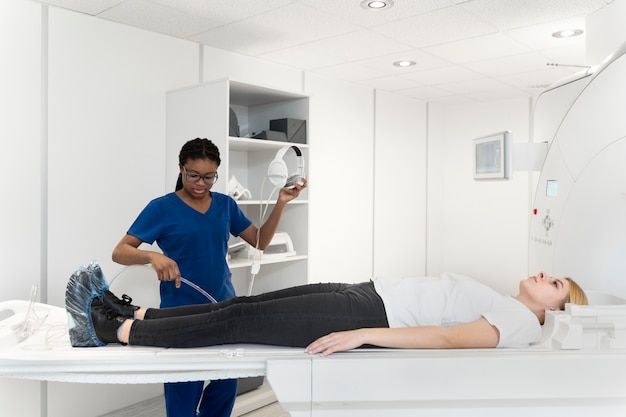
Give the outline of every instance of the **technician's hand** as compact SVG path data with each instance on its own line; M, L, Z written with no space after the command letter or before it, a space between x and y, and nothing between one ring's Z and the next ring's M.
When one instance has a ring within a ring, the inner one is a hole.
M180 289L181 283L181 275L178 266L176 262L170 258L160 253L156 252L150 256L152 268L156 271L159 281L175 281L175 287Z
M364 333L362 328L355 330L331 333L318 339L309 345L305 350L306 353L313 354L321 354L321 356L327 356L333 353L357 348L364 344Z
M293 188L281 188L279 194L279 200L280 200L286 203L298 197L300 193L307 185L307 179L303 177L302 181L302 185L295 183Z

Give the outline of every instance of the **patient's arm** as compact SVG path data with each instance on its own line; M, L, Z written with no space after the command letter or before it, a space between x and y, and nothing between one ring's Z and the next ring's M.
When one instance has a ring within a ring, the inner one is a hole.
M316 340L307 347L306 352L313 354L320 353L324 356L340 351L350 350L365 344L391 348L435 348L439 349L462 348L489 348L496 347L499 341L499 331L485 319L481 319L476 321L448 327L434 326L428 326L397 328L366 328L349 331L332 333Z

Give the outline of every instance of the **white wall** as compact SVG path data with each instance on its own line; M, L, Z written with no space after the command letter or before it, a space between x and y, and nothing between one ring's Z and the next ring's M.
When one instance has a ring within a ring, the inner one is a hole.
M2 299L21 298L28 297L31 284L39 284L40 270L42 145L41 130L41 64L41 15L40 8L33 3L16 0L0 1L0 92L0 165L0 187L3 197L0 207L0 264L3 270L0 279Z
M427 120L426 103L394 94L377 91L375 103L374 173L374 231L373 272L375 276L424 276L426 272L426 228L427 192L426 188L427 168Z
M109 278L120 268L111 261L111 250L124 234L137 214L151 198L164 193L165 173L165 94L167 90L198 82L198 45L55 8L50 8L49 37L49 104L48 157L49 205L49 303L64 306L64 291L68 276L79 265L98 259Z
M303 92L303 72L296 69L225 51L218 49L204 46L203 49L203 59L202 78L204 82L217 79L226 78L237 81L278 89L297 92Z
M514 142L529 142L530 101L525 99L451 106L430 106L429 111L429 174L428 193L429 207L428 218L429 224L428 273L435 276L446 270L472 276L501 292L516 295L518 281L527 276L527 249L530 202L530 174L515 172L511 181L474 181L472 173L472 139L505 130L512 130Z
M0 173L0 189L3 195L0 207L0 266L2 270L0 277L0 299L28 299L31 285L40 283L41 269L41 175L42 171L41 104L40 96L41 86L40 64L41 54L41 8L33 3L16 0L5 0L0 3L0 92ZM41 383L36 381L1 379L0 384L0 402L3 416L39 417L40 412ZM29 393L28 398L21 398L25 392Z
M310 96L310 125L311 143L309 169L310 191L309 219L310 223L309 250L309 281L314 282L361 282L372 277L373 225L374 95L373 90L352 84L332 80L306 73L306 91Z
M444 192L445 154L444 149L446 145L446 119L445 106L428 104L427 119L428 130L427 135L427 195L426 202L427 206L426 225L426 276L438 276L447 269L444 263L445 252L443 231L445 218L443 211Z

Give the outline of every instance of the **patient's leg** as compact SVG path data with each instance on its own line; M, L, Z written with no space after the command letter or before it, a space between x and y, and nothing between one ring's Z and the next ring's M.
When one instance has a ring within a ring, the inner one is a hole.
M293 297L298 297L309 294L317 294L332 293L342 291L350 287L355 284L335 283L317 283L312 284L297 286L265 293L253 296L245 296L237 297L217 303L192 305L158 309L148 308L136 315L139 320L143 314L143 319L154 319L185 316L200 314L216 311L232 305L258 303L273 300L285 299Z
M344 286L341 290L320 292L305 290L303 294L273 299L262 296L245 297L239 302L217 303L211 310L199 314L132 321L128 342L133 345L172 347L197 347L239 343L253 343L275 345L304 347L317 338L332 332L367 327L388 327L383 303L370 282L364 284Z

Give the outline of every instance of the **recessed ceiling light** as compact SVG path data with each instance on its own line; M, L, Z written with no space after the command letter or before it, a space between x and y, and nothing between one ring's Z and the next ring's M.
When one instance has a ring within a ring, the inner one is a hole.
M556 32L552 34L553 37L558 38L566 38L578 36L582 34L584 30L576 29L564 29L566 30L561 30Z
M362 8L369 10L380 10L392 8L394 4L392 0L383 0L378 1L370 0L365 0L360 3Z
M401 67L407 67L416 65L416 62L414 61L402 60L401 61L397 61L393 63L394 66Z

